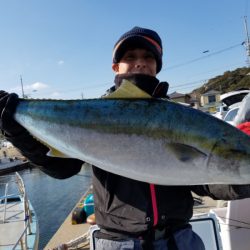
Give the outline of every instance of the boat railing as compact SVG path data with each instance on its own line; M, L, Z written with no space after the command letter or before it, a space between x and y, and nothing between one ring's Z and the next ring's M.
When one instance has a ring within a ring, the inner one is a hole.
M26 250L28 249L27 244L27 233L29 225L30 224L26 224L25 228L24 229L24 230L21 235L12 249L12 250L16 249L16 247L20 245L21 246L21 250Z
M6 214L8 199L10 199L12 197L13 193L12 195L10 194L9 193L9 183L12 182L16 182L14 181L10 181L6 183L0 183L0 185L5 185L5 187L4 196L1 196L0 199L1 204L5 205L4 206L3 213L3 218L2 223L5 223L6 219Z
M5 195L4 208L3 223L5 223L6 213L7 201L8 187L8 183L6 183L5 188Z
M27 197L24 183L20 175L16 172L16 177L15 181L17 184L18 189L21 199L23 199L23 204L24 204L23 208L24 214L24 228L19 238L16 243L12 249L16 249L16 247L20 245L20 246L22 250L26 250L28 249L27 244L27 235L33 234L32 233L31 226L32 220L32 216L29 204ZM6 213L8 201L8 198L11 197L8 193L9 189L9 183L5 183L5 187L4 204L4 208L3 213L4 211L3 219L3 223L7 222L6 221Z
M18 185L18 188L20 193L23 198L24 202L24 216L25 226L23 231L20 237L13 248L14 249L19 245L20 245L22 250L26 250L27 248L27 235L33 234L32 233L31 229L32 217L30 209L29 204L27 197L24 183L20 175L16 172L16 181Z

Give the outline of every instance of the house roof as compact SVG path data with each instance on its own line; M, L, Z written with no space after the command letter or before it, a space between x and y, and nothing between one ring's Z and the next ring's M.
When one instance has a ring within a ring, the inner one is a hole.
M207 96L219 94L222 92L215 90L210 90L202 94L202 96Z
M186 96L190 97L190 95L186 94L179 93L175 91L176 92L174 92L170 94L169 95L169 96L171 99L176 98L185 97Z

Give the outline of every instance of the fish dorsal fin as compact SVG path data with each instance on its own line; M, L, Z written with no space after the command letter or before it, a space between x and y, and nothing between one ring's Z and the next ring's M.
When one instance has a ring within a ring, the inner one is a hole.
M152 98L149 94L139 88L134 84L131 82L127 80L123 80L119 88L113 92L108 95L103 97L104 98L111 99L115 99L115 98L119 99L126 98L141 98L143 99L148 98Z

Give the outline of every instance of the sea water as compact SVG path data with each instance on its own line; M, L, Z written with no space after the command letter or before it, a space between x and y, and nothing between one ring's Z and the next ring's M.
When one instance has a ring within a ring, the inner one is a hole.
M83 167L81 172L79 174L67 179L59 180L51 177L45 174L36 168L19 171L19 173L23 178L28 198L31 202L35 210L38 219L40 235L39 238L39 250L44 248L48 242L55 233L76 204L91 184L91 171L90 167ZM14 181L15 177L14 173L0 177L0 182ZM0 184L0 194L4 193L4 186ZM10 191L16 185L12 182L10 185Z

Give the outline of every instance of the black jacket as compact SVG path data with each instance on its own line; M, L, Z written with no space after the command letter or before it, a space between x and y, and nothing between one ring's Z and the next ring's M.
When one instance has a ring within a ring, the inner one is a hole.
M147 230L153 227L154 221L153 210L151 198L150 184L130 179L110 173L93 166L93 181L95 205L96 223L109 235L121 234L138 236ZM193 204L193 198L191 192L192 191L201 196L209 196L214 199L230 200L250 197L250 189L249 185L214 185L192 186L166 186L154 185L158 214L158 226L163 226L170 225L174 227L187 223L192 216ZM29 134L25 134L18 137L11 137L7 138L28 158L45 172L50 175L57 178L66 178L78 173L83 162L75 159L67 159L53 158L46 156L48 149L36 141ZM129 75L122 75L115 78L116 87L118 87L122 79L125 78L133 81L136 85L155 97L166 97L168 87L168 83L161 83L155 78L142 75L131 76ZM115 90L114 86L110 91Z
M130 179L113 174L93 166L93 181L95 204L95 213L97 224L102 228L106 229L107 233L116 235L117 232L135 236L140 236L147 230L153 228L154 218L150 190L150 184ZM186 186L169 186L155 185L156 196L158 212L158 227L171 226L173 229L187 223L193 215L193 199L191 191L201 196L208 196L214 199L231 200L250 197L250 185L208 185Z

